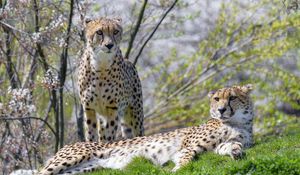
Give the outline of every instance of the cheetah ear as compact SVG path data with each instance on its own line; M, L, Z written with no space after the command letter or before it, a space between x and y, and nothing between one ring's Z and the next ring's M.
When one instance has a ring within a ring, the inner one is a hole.
M240 87L240 88L242 91L243 92L246 94L249 94L253 89L253 85L252 84L249 84L245 85Z
M211 90L208 94L208 97L211 98L216 92L214 89L212 92Z
M122 21L122 18L120 17L116 17L112 19L114 21L118 23L119 25Z

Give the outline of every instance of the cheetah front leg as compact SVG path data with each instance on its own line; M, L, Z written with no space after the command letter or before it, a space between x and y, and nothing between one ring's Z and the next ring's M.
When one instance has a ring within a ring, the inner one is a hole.
M116 140L116 138L118 127L118 123L119 119L117 109L109 107L107 107L107 116L103 116L100 120L100 124L99 135L101 141L103 142Z
M175 166L172 170L172 172L174 172L181 168L183 166L187 164L192 160L195 155L194 151L191 150L193 149L188 148L184 148L186 149L183 149L175 155L174 159L173 160L175 164Z
M242 157L243 155L243 149L242 151L243 146L241 142L234 141L230 142L231 141L227 142L226 142L219 144L215 150L216 153L222 155L229 155L230 157L234 159L238 159Z
M128 106L125 111L124 117L121 117L121 127L122 137L125 138L131 138L144 135L143 120L143 111L139 110L138 107Z
M84 110L85 128L85 140L88 141L92 141L97 142L99 141L98 128L98 121L96 116L96 112L94 110L87 108Z
M207 149L202 146L199 145L192 147L187 147L182 149L177 153L175 153L172 159L175 164L175 166L172 170L172 172L174 172L181 168L183 166L187 164L193 159L196 154L202 152L206 150Z

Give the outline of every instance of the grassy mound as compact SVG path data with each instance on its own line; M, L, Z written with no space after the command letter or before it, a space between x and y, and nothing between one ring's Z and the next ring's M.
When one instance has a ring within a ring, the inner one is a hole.
M175 173L171 173L170 171L175 164L171 163L164 167L155 166L149 161L142 158L136 158L124 171L105 169L99 170L89 174L92 175L132 175L136 174L143 175L166 175L170 174L187 175L212 174L241 174L262 175L260 174L269 175L279 174L286 175L300 175L300 127L289 128L290 131L280 136L276 136L260 137L260 139L256 139L256 144L251 148L246 150L246 155L243 159L236 161L231 159L230 157L217 155L210 152L201 154L192 162Z

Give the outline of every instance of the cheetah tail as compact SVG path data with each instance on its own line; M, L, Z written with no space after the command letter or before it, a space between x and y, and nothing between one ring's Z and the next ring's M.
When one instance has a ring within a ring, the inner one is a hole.
M81 172L76 169L76 167L81 167L81 164L86 164L84 163L90 162L90 158L92 157L91 153L88 155L69 155L65 157L53 157L55 158L37 174L40 175L52 175L56 174L65 173L71 172L71 174L74 174L73 169L77 170L77 173L79 173Z

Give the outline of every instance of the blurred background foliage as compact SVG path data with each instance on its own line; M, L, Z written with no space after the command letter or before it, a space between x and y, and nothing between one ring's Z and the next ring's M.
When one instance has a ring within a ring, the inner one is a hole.
M257 114L255 129L261 132L272 132L277 130L279 126L283 127L287 123L299 122L300 103L299 68L300 63L299 56L299 13L295 13L288 15L284 15L285 11L276 8L276 3L271 5L267 2L259 2L262 4L246 7L254 13L267 4L274 8L265 9L264 16L257 17L259 20L253 19L255 15L244 18L240 20L236 19L246 10L236 8L236 3L230 3L222 4L215 26L204 39L199 42L198 50L190 56L179 56L177 52L178 48L172 48L170 56L166 57L158 64L154 66L148 76L152 76L157 73L156 86L153 94L155 101L151 106L146 107L149 112L145 114L148 119L150 132L154 129L156 133L162 128L150 127L155 123L166 129L180 125L193 125L196 123L202 122L209 117L209 103L206 97L207 91L235 84L241 84L250 83L254 84L255 88L253 95Z
M76 70L84 44L83 22L86 17L95 18L99 16L123 17L124 34L121 49L125 55L142 8L146 4L144 14L134 39L129 57L131 61L138 60L136 65L143 85L146 134L162 132L181 127L204 123L209 117L209 102L206 94L211 90L236 84L252 83L255 89L252 95L255 105L256 120L254 129L257 135L279 135L291 125L299 125L300 107L300 32L300 20L299 4L297 0L253 1L232 1L226 0L208 1L167 0L147 1L110 1L106 0L88 1L57 1L1 0L0 5L0 139L0 168L5 175L17 168L37 168L57 149L67 143L72 143L82 139L81 123L82 119L76 84ZM153 37L148 37L154 32Z

